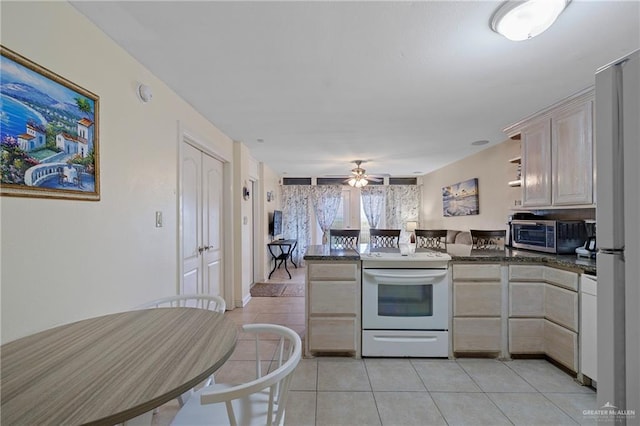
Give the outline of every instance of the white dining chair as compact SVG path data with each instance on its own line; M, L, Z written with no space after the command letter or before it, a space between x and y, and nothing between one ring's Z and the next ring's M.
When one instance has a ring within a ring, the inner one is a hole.
M215 384L198 390L179 411L171 424L191 426L198 425L284 425L286 401L293 373L301 358L302 350L302 342L297 333L286 327L273 324L248 324L243 326L243 332L253 335L255 342L256 379L238 385L224 384ZM266 372L261 364L265 361L272 361ZM273 342L274 336L278 337L277 345L274 351ZM243 353L243 358L248 354Z
M151 301L137 307L137 309L161 308L176 307L189 307L209 310L225 314L226 308L226 302L222 297L215 295L191 294L189 295L178 295L165 297ZM182 407L192 394L194 390L189 390L177 398L180 406ZM204 385L208 386L215 382L214 375L211 375L206 381Z
M210 310L222 313L226 312L226 302L222 297L213 295L195 294L188 295L183 295L169 296L151 301L139 306L138 309L156 308L163 307L191 307Z

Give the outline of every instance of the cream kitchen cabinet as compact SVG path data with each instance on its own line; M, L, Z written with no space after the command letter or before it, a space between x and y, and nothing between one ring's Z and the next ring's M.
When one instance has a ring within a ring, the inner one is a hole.
M579 314L578 295L578 273L563 270L541 265L509 265L509 353L514 354L545 354L574 372L578 372L578 323Z
M589 206L595 205L594 190L594 172L593 113L594 93L591 89L553 106L505 129L510 138L520 134L522 157L522 207Z
M534 122L522 129L521 133L522 165L522 192L523 200L522 204L524 207L537 206L547 206L551 204L551 120L548 118Z
M305 356L311 356L315 353L325 352L340 353L351 353L359 358L361 354L361 270L360 261L307 261L306 294L306 321Z
M498 353L502 356L503 340L503 303L504 295L502 283L502 266L498 264L460 264L454 263L452 267L453 285L453 319L452 323L453 343L453 352Z
M556 111L552 117L551 151L552 167L552 202L554 206L567 205L585 205L593 203L593 185L594 167L593 154L594 150L593 137L593 98L588 98L577 103L573 103Z

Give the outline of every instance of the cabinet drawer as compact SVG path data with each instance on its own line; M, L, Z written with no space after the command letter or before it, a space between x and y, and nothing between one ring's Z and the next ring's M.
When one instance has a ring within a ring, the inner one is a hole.
M309 302L309 311L310 315L319 314L349 314L356 315L358 311L359 299L359 289L355 281L317 281L310 282L308 298Z
M453 351L501 351L501 318L454 318L453 323Z
M544 332L545 320L541 318L539 319L519 319L509 319L509 349L510 353L519 354L536 354L545 352L545 345Z
M542 281L544 278L544 271L545 267L542 265L509 265L509 280L525 280Z
M546 354L555 360L574 371L577 371L578 343L578 338L576 333L549 321L545 319L545 348Z
M545 293L545 317L550 320L574 331L578 331L578 297L577 293L572 291L549 284L546 284Z
M339 263L323 262L321 263L314 264L312 263L308 264L308 277L309 281L320 280L349 281L358 281L359 273L358 263Z
M453 280L501 280L501 264L453 264Z
M576 291L577 291L578 287L578 274L576 273L554 268L550 267L544 267L544 275L545 281Z
M511 282L509 285L509 316L514 317L544 317L545 311L545 283L539 282Z
M309 343L309 350L322 352L341 351L341 352L356 351L356 345L357 339L356 332L357 330L355 318L309 318L309 325L308 335Z
M454 282L454 300L453 304L454 316L500 316L502 300L501 297L501 282L467 282L461 281L459 282Z

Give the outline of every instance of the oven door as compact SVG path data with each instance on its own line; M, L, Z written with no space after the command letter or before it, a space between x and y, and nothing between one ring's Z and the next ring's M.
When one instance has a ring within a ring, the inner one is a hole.
M362 312L363 329L376 330L447 330L449 306L448 297L448 269L363 269Z

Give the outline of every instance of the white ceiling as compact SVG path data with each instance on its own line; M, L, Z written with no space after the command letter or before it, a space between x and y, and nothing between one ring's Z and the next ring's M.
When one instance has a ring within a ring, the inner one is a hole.
M352 160L363 159L368 173L407 176L427 173L486 147L470 146L474 140L488 140L492 145L506 140L502 128L593 84L596 69L640 47L640 2L586 1L573 0L551 29L536 38L522 42L512 42L491 31L488 23L501 1L344 2L304 1L269 2L215 1L71 2L80 11L227 135L247 145L253 156L284 176L344 175L353 167Z

